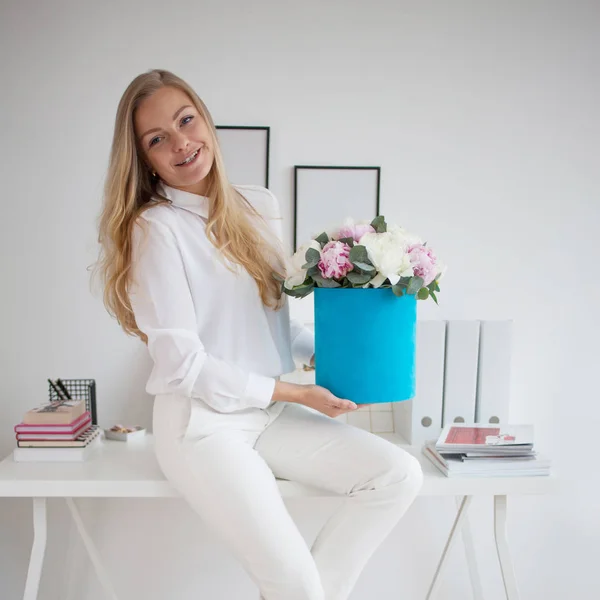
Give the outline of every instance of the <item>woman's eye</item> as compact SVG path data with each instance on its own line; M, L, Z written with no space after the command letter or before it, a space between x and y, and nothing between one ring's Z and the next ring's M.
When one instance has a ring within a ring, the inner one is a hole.
M156 141L160 139L159 137L156 137L154 138L150 141L149 146L153 146Z
M194 117L192 116L187 116L183 118L181 122L182 122L183 126L184 125L192 121ZM185 121L188 119L189 119L189 121Z

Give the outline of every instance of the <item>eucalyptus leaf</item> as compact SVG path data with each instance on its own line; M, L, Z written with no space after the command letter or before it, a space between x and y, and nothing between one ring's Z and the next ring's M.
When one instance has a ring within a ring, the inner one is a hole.
M436 304L437 306L438 302L436 295L434 291L430 291L430 294L432 298Z
M312 277L316 283L317 283L319 287L330 288L334 288L341 287L340 283L332 279L328 279L324 278L320 275L316 275Z
M368 272L372 272L376 269L375 268L371 263L367 263L359 261L353 263L355 267L361 270L362 271Z
M359 273L352 271L347 273L346 277L352 284L357 285L363 285L371 280L372 276L369 274L365 274Z
M424 281L422 277L417 276L413 276L415 277L412 277L408 286L407 291L408 294L413 294L417 293L419 289L423 286Z
M309 285L304 285L297 287L292 290L286 289L287 294L293 297L302 298L306 296L311 293L315 286L311 284Z
M301 267L307 269L316 265L319 261L321 257L320 252L314 248L310 248L306 250L305 256L306 264Z
M417 295L418 299L426 300L429 296L430 293L428 288L427 287L423 287L418 291Z
M371 262L368 257L368 253L366 247L359 244L350 249L349 258L353 265L356 265L357 262L368 264Z
M320 243L322 249L329 241L329 237L327 233L323 231L320 235L313 239Z
M376 217L375 217L371 223L371 225L375 230L378 233L383 233L387 231L387 224L386 224L384 216L380 215Z
M404 294L405 286L404 286L396 284L391 286L393 292L396 296L400 297Z
M307 276L313 278L314 278L315 275L320 275L320 271L318 267L318 265L315 265L307 269Z
M440 289L438 283L436 279L435 279L426 287L428 288L430 292L439 291L440 291Z
M338 241L342 242L346 244L352 248L355 244L355 242L353 238L351 237L343 237L345 238L340 238Z

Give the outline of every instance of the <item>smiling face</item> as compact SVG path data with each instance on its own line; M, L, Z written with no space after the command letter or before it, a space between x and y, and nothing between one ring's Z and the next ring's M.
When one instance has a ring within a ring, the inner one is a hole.
M158 90L139 104L134 116L134 129L146 163L168 186L204 196L208 183L207 176L212 168L214 157L211 132L208 125L200 114L187 94L178 88L166 86Z

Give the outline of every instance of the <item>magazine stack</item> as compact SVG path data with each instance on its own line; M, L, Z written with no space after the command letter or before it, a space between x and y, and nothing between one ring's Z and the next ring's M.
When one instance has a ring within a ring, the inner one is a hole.
M437 441L426 442L423 448L424 455L447 477L461 476L499 476L508 477L549 475L551 466L549 459L535 452L533 438L534 430L533 425L526 424L522 425L460 424L453 423L445 426Z

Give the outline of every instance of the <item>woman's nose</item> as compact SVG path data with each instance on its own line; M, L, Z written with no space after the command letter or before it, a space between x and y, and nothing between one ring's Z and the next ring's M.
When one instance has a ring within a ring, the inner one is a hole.
M180 133L175 133L172 138L172 147L174 152L177 153L185 151L189 147L189 142L186 136Z

